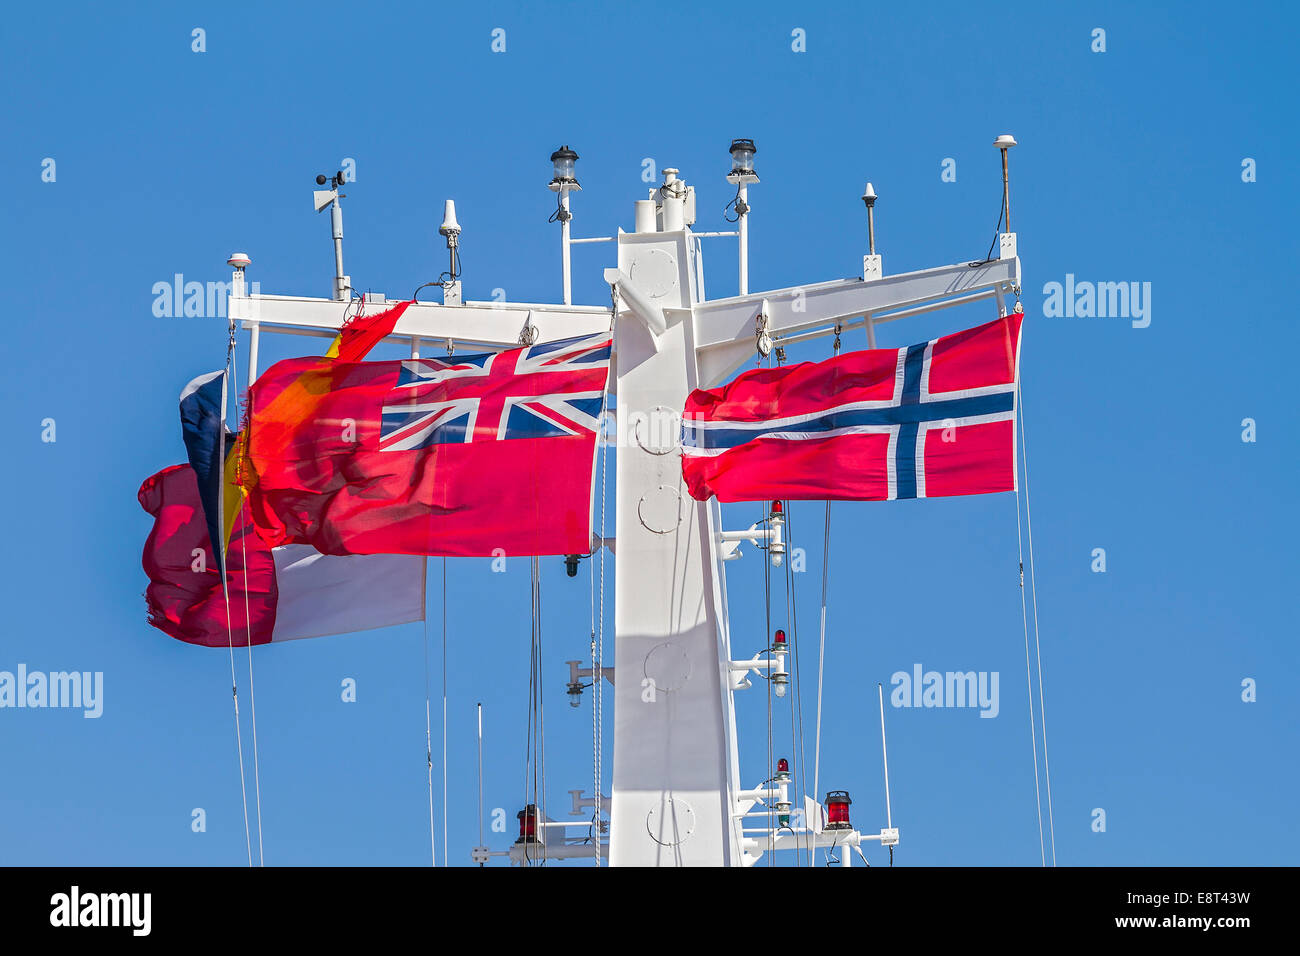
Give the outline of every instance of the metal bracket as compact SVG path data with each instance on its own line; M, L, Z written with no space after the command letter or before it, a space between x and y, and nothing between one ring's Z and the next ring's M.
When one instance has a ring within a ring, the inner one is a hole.
M770 323L769 317L770 311L767 300L763 299L755 319L756 350L761 356L766 357L771 353L773 346L773 341L769 331Z

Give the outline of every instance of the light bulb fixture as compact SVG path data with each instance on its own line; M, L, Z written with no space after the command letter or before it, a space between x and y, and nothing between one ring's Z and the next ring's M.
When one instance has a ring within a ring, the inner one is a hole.
M851 829L850 815L849 808L851 801L848 791L837 790L828 792L825 804L827 815L825 830L847 830Z
M578 154L568 145L563 145L551 154L554 175L550 185L551 190L558 191L562 187L579 188L575 177L576 167L576 162L579 158Z
M729 148L732 159L732 168L726 179L734 184L759 182L754 167L754 157L757 151L753 139L734 139Z

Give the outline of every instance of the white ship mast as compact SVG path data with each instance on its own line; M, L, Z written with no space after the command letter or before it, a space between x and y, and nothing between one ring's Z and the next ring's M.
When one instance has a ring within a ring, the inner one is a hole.
M422 341L505 348L609 330L612 307L570 305L570 245L585 242L615 242L618 267L604 270L616 310L613 391L617 397L616 532L614 619L616 681L608 858L611 865L750 865L769 849L837 845L844 866L860 842L874 839L891 846L899 837L891 822L876 835L833 825L823 830L815 812L812 831L754 832L752 806L804 805L783 775L757 786L739 764L734 695L743 694L749 670L783 668L783 654L747 644L731 648L724 567L743 539L782 544L780 520L745 529L724 529L718 502L696 502L682 488L679 445L679 414L691 389L718 386L756 353L865 325L870 344L880 323L990 298L1003 316L1020 290L1020 267L1010 223L1005 154L1015 139L1001 135L994 144L1002 152L1004 203L997 258L886 276L874 242L874 191L868 183L869 248L862 275L752 293L748 292L748 187L755 183L752 142L735 140L730 182L737 186L738 229L727 233L694 233L694 192L673 169L664 169L664 184L635 205L635 232L585 239L570 237L570 192L577 189L574 152L564 146L552 156L562 236L562 305L462 301L455 246L461 229L450 202L442 230L452 255L442 304L415 303L403 314L390 341L407 341L416 357ZM260 333L335 333L353 292L342 265L342 223L337 191L341 174L315 196L316 209L331 208L336 263L333 299L249 294L243 278L248 257L236 254L228 316L250 331L248 382L256 379ZM706 299L701 239L733 235L739 242L739 296ZM593 856L591 844L565 844L546 826L530 857ZM574 794L575 808L591 805ZM367 305L385 300L371 293Z

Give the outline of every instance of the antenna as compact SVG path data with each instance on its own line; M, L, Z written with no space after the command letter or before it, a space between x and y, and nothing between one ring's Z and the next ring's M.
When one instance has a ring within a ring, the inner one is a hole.
M874 207L877 197L871 182L867 182L861 198L866 206L867 210L868 233L869 243L869 254L874 256L875 252L874 227Z
M1018 144L1012 134L1001 134L995 140L993 145L1000 150L1002 166L1003 200L1003 213L1004 227L1006 234L1011 232L1009 217L1009 189L1008 166L1008 150Z
M890 798L887 751L886 743L883 698L883 684L878 681L878 689L882 737L882 753L884 768L884 774L887 815L887 827L892 831L892 812Z
M475 847L472 856L473 861L478 863L480 867L484 867L489 855L488 847L484 844L483 829L483 807L482 742L483 738L482 723L482 705L479 701L477 708L478 729L477 733L478 753L478 813L479 845Z
M863 258L863 281L883 278L883 267L882 258L875 252L874 221L874 206L877 199L877 195L871 182L867 182L861 197L866 207L867 215L869 253ZM868 333L869 347L874 348L874 329L871 318L868 314L866 321Z
M351 291L350 278L344 274L342 246L343 232L341 207L339 200L346 197L337 190L345 181L343 171L337 171L332 178L322 174L317 175L315 181L318 186L330 185L329 189L313 191L315 211L320 212L328 206L331 210L331 225L335 256L334 300L341 301L349 300Z
M245 268L252 263L247 253L237 252L228 257L227 264L233 268L231 296L241 297L245 295Z
M438 231L445 238L449 254L449 267L447 280L443 283L445 305L460 305L462 301L461 291L458 249L458 239L462 230L457 220L454 200L446 199L444 207L444 219Z

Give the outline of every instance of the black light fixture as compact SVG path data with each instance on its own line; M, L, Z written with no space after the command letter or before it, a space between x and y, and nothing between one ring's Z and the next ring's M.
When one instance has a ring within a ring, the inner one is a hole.
M752 139L743 138L733 140L729 149L732 157L731 177L755 176L754 163L754 156L756 152L756 148Z
M566 684L566 693L569 698L570 707L577 708L581 706L583 692L586 686L579 681L576 681Z
M554 177L550 185L554 186L577 184L575 176L576 162L579 158L578 154L568 145L563 145L551 154L554 172Z

